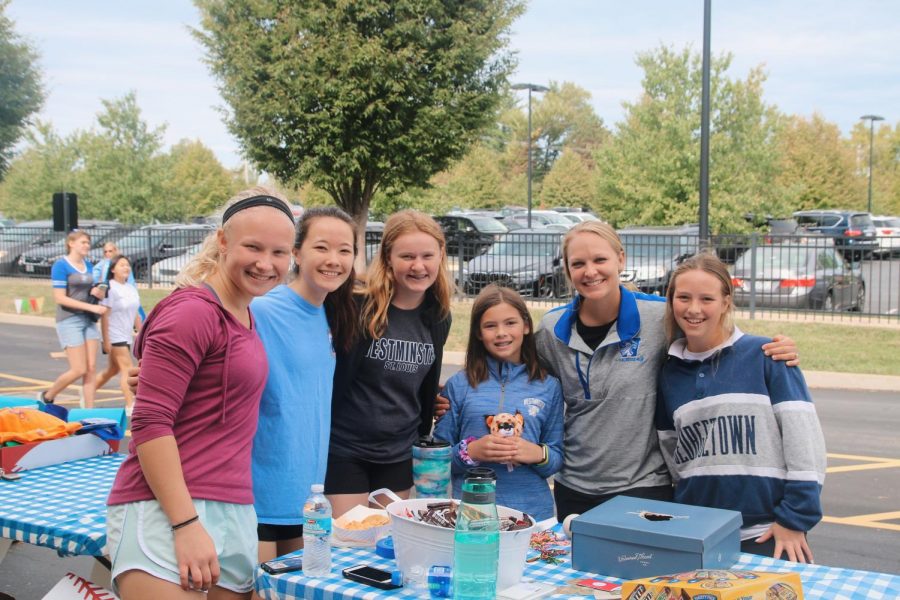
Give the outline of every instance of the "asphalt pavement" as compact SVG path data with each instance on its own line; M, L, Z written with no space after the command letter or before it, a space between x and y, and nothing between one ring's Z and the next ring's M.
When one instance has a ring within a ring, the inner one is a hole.
M809 539L818 563L851 568L900 574L900 449L900 377L867 376L852 374L821 374L806 372L826 438L828 453L828 472L823 494L825 518L810 534ZM0 315L0 395L30 396L47 385L64 367L64 359L50 357L59 349L51 320ZM60 557L49 549L19 543L13 545L0 568L0 591L11 595L18 600L39 600L68 570L89 578L94 561L87 557ZM114 381L98 394L98 405L122 406L122 399ZM449 352L445 354L444 377L460 368L462 353ZM74 404L78 400L75 392L61 398L61 402Z

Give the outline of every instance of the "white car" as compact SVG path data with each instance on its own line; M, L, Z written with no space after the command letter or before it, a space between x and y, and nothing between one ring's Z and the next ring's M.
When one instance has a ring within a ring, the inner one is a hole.
M154 264L151 268L151 275L153 284L168 286L174 285L176 277L181 270L196 254L202 246L202 242L193 246L185 253L169 257Z
M587 212L561 212L560 214L571 221L576 224L581 222L590 221L602 221L598 217L591 213Z
M876 230L878 247L873 253L885 258L889 258L896 253L900 253L900 217L884 216L873 216L872 220Z

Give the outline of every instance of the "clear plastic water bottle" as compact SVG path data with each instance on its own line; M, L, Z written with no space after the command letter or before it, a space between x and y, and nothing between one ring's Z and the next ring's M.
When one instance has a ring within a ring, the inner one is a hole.
M303 537L304 545L302 565L304 575L311 577L323 577L330 574L332 562L331 552L332 510L330 503L323 493L325 487L321 484L312 484L311 493L305 502L303 510Z
M495 500L495 487L496 475L490 468L478 467L468 470L462 488L462 500L459 508L454 539L453 590L453 598L459 600L495 599L496 593L499 558L499 520Z

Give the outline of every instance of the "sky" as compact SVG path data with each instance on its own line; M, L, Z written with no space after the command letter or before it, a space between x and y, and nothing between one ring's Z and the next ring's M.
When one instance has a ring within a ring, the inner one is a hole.
M12 0L6 13L15 23L15 30L38 50L48 96L38 119L51 122L60 134L94 127L104 99L117 99L134 90L145 121L152 127L166 124L165 142L167 147L185 138L198 139L211 148L227 168L241 165L238 142L227 132L220 111L224 104L203 60L203 49L189 31L199 23L198 11L190 0ZM713 54L732 53L731 77L744 79L751 68L762 65L768 76L763 99L786 113L810 117L815 111L847 133L863 114L883 115L890 124L900 122L900 2L890 0L712 0L711 45ZM624 118L623 102L634 102L640 95L642 71L635 64L636 55L665 45L702 51L704 0L530 0L524 15L513 24L509 42L518 59L518 69L509 81L542 84L569 81L589 91L596 112L611 129Z

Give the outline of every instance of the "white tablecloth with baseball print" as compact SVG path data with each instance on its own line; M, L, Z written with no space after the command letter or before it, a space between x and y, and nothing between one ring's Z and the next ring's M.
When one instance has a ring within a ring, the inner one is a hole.
M306 578L299 572L271 575L257 568L256 591L267 600L295 599L320 600L356 599L373 600L384 598L428 598L427 591L408 589L385 591L348 580L341 576L342 569L361 564L365 564L390 571L397 568L394 561L377 556L373 551L363 548L333 548L332 575L326 578ZM806 565L743 553L734 569L782 572L793 571L800 574L806 600L895 600L900 597L900 576L816 565ZM524 579L564 586L576 579L588 577L621 583L618 579L572 570L567 560L564 564L554 565L539 562L526 565ZM582 600L587 596L571 596L557 593L550 598L577 598Z
M103 555L106 541L106 501L118 468L125 456L121 454L110 454L87 459L73 461L21 472L21 478L13 481L0 479L0 537L55 549L61 555L88 555L99 557Z

